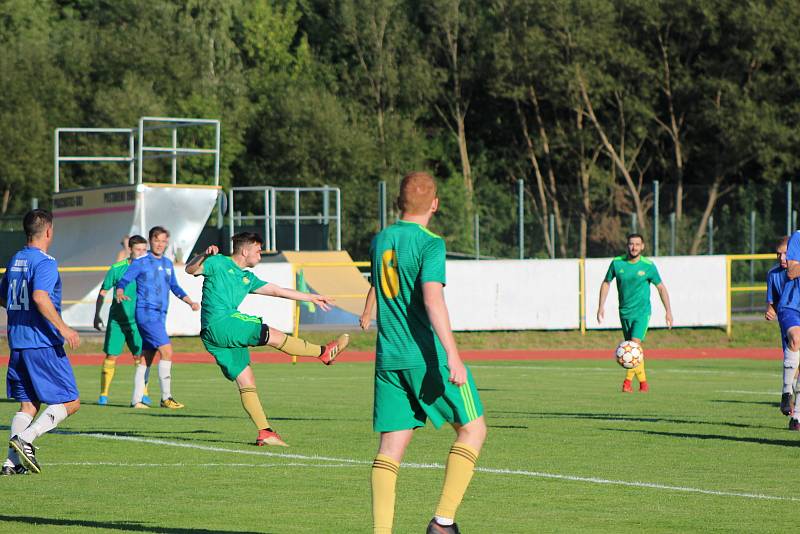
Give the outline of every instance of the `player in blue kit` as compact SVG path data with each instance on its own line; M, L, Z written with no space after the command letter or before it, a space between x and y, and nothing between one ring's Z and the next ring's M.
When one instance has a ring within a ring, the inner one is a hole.
M35 209L24 215L23 224L28 244L12 257L0 285L0 305L7 310L10 356L7 377L7 396L20 402L20 409L12 417L8 456L2 467L2 475L22 474L28 470L34 473L41 473L32 444L35 439L53 429L80 408L79 394L73 371L63 347L65 341L74 349L80 344L79 334L65 324L61 317L61 281L56 261L47 251L53 240L53 216L47 210ZM33 421L43 403L49 406Z
M160 355L158 373L162 396L161 407L175 409L185 407L172 397L171 388L172 346L166 331L166 316L169 304L169 291L185 302L195 311L199 310L200 305L192 300L178 284L172 262L164 256L169 240L169 233L164 227L156 226L149 231L150 250L148 254L132 261L127 271L117 284L116 295L117 302L130 299L124 293L126 286L135 280L137 285L135 318L142 341L142 354L145 361L137 367L134 377L134 393L131 405L136 408L148 408L142 403L146 371L151 366L156 353Z
M767 273L767 306L764 317L769 321L775 320L778 316L777 311L784 289L789 280L786 273L787 263L786 257L788 237L784 237L777 245L776 250L778 263ZM793 395L798 366L800 362L800 352L790 350L787 344L787 333L781 327L781 337L783 352L783 383L780 410L785 415L793 415Z

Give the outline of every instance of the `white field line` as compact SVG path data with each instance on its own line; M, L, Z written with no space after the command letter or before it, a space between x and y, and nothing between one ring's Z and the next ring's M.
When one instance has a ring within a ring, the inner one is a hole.
M722 491L644 482L603 479L595 477L585 477L523 470L501 469L482 467L476 467L476 471L489 474L512 475L587 483L639 488L644 488L718 496L765 500L800 502L800 498L768 495L756 493ZM309 461L314 462L331 462L326 467L351 467L372 465L372 461L311 455L240 450L189 443L184 443L158 439L95 433L59 432L60 433L109 440L134 442L223 453ZM402 467L416 469L445 469L442 464L403 463ZM300 464L304 467L313 467L308 464ZM278 465L267 464L271 467L279 467ZM295 464L282 464L289 467Z

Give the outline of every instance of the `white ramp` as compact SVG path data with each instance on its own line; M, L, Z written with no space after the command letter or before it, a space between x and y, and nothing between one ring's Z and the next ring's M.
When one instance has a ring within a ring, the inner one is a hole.
M54 194L53 207L55 237L49 253L56 258L60 266L106 266L114 262L123 236L139 234L146 238L148 229L156 225L166 227L172 235L167 255L177 262L183 262L194 246L216 202L220 188L216 186L140 184L66 191ZM91 327L94 314L94 303L104 272L64 273L64 318L69 325L79 327Z

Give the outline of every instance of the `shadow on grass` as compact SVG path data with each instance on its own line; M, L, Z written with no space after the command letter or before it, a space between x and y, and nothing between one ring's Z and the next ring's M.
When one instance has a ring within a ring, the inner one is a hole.
M748 437L732 436L709 434L698 434L674 432L669 432L642 430L626 429L604 428L604 430L615 432L626 432L657 436L687 439L714 440L769 445L797 448L800 444L800 439L787 440L779 439L772 439L753 437Z
M240 417L215 415L205 415L181 413L162 411L158 411L152 412L148 410L137 410L130 415L153 417L164 417L175 418L198 419L240 419Z
M174 528L159 526L149 526L141 522L119 521L94 521L74 519L59 519L40 517L0 515L0 522L19 523L30 525L68 526L137 532L176 534L184 533L189 534L211 534L215 533L226 534L264 534L257 531L223 530L213 530L202 528L190 528L178 527Z
M490 415L498 417L510 417L504 414L512 414L511 419L514 416L527 416L523 418L540 419L558 419L563 418L588 420L609 421L641 422L648 423L665 423L720 426L735 428L768 429L775 428L771 426L754 425L721 421L710 421L679 419L669 418L654 416L635 416L623 414L595 413L531 412L507 411L492 411Z
M779 402L765 401L744 401L740 400L718 399L714 399L709 402L716 403L741 404L771 406L777 408L781 407Z
M516 425L486 425L490 428L505 429L526 429L530 428L528 426Z

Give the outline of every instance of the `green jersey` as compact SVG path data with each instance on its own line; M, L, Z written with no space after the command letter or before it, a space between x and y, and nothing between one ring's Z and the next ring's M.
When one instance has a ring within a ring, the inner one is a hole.
M621 317L649 316L651 312L650 297L650 284L658 285L662 282L657 269L652 260L641 256L639 261L630 263L624 255L613 258L606 275L605 281L610 282L616 277L619 300L619 312Z
M376 370L395 370L446 365L446 353L431 325L423 300L422 285L427 282L437 282L445 284L445 244L443 239L419 224L401 220L380 232L372 241L370 254L371 262L372 284L376 289L378 329L376 353Z
M120 323L127 324L135 322L135 314L137 290L135 280L125 287L124 295L129 297L130 300L119 302L113 297L109 313L109 320L114 320ZM114 292L117 284L127 271L130 264L129 259L124 259L110 266L101 286L102 290Z
M226 318L237 311L239 305L249 293L253 292L268 283L255 276L253 272L242 269L228 256L218 254L206 258L202 264L203 269L200 275L204 277L202 289L201 318L201 329L205 329L220 319Z

